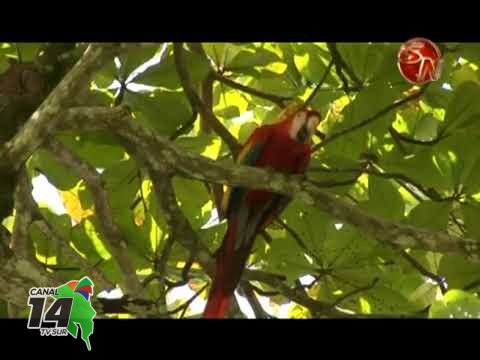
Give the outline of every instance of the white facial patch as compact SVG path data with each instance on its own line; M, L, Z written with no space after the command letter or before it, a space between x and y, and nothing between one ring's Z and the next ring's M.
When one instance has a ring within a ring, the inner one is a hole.
M320 122L320 118L316 115L310 115L307 120L307 127L310 134L314 134L316 130L316 129Z
M306 120L307 113L304 111L299 111L295 116L292 122L291 128L290 129L289 134L292 139L296 139L297 134L301 127L305 124Z

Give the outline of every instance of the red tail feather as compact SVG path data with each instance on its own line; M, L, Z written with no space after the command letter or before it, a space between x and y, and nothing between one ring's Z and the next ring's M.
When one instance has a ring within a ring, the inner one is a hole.
M203 318L224 318L227 314L229 309L230 301L231 296L224 293L221 288L216 291L211 293L203 314Z
M235 250L235 225L230 225L225 235L222 245L217 254L217 265L215 274L209 297L207 303L203 316L205 318L224 318L228 312L231 299L234 294L235 289L240 279L241 274L246 261L249 250L248 247L240 250Z

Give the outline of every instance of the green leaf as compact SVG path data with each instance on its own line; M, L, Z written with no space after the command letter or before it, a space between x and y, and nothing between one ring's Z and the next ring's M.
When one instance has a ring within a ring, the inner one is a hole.
M125 155L125 150L118 142L118 138L110 132L106 131L95 131L74 135L60 135L59 138L66 146L90 164L96 168L107 168L123 159Z
M69 237L75 250L78 252L90 262L90 264L94 264L101 260L102 258L98 252L87 232L86 228L86 224L87 220L82 221L82 223L78 224L73 227Z
M267 93L280 94L287 97L294 97L300 94L302 91L284 77L266 70L261 72L261 76L246 85Z
M472 166L470 173L466 178L464 184L464 192L467 194L475 194L479 192L480 192L480 159L477 159Z
M461 54L461 57L465 59L478 65L480 65L480 45L477 43L461 43L459 44L455 45L459 47L458 50L458 54Z
M380 164L385 171L391 173L400 173L405 175L412 179L426 189L433 188L437 190L437 192L452 190L452 180L450 177L446 177L443 171L438 165L435 158L436 154L431 147L426 148L417 146L417 150L413 154L406 156L400 153L396 152L387 153L380 158ZM447 159L444 165L448 166L451 160Z
M41 45L40 43L15 43L18 48L20 52L22 58L22 62L30 62L36 59L38 53L40 49ZM15 49L15 46L13 46L13 49Z
M391 180L382 178L375 176L369 176L368 181L369 202L362 204L370 212L375 215L394 220L399 220L403 217L405 208L403 199L401 195L393 184Z
M170 135L180 126L191 118L192 112L189 104L184 94L175 92L163 91L157 91L149 95L145 94L128 92L125 96L124 102L129 105L137 117L144 121L146 125L154 129L159 133L165 135Z
M237 72L241 72L242 69L249 68L257 66L265 66L271 63L281 60L278 55L272 52L262 48L259 48L253 51L247 51L243 50L238 53L231 61L228 65L227 69L231 71Z
M380 83L375 83L359 93L354 100L345 107L342 112L344 119L340 127L342 129L349 128L362 122L367 120L375 115L389 105L393 103L397 94L397 91L389 87L388 84ZM394 120L394 113L391 112L379 117L366 126L365 129L369 129L375 133L376 135L385 133L386 130ZM371 99L375 99L374 103Z
M158 64L150 67L136 77L135 82L152 86L168 88L169 89L178 89L181 87L181 83L177 73L173 55L173 53L169 55ZM207 60L198 54L193 52L185 51L185 63L187 70L194 85L198 85L207 75L210 69Z
M480 159L478 152L476 150L476 143L479 139L463 134L455 133L436 145L434 149L435 151L434 160L438 161L438 165L442 170L444 175L447 179L451 179L451 186L456 188L460 185L465 183L472 175L475 179L476 174L473 173L476 162Z
M37 226L33 225L29 225L29 235L33 244L34 249L37 256L45 258L41 260L43 263L49 259L47 258L57 255L56 249L51 241L39 230Z
M98 87L103 89L109 87L113 82L118 75L118 71L113 60L107 63L102 69L95 73L94 77L94 81L95 83Z
M120 56L121 67L120 71L123 75L125 81L129 75L140 66L152 58L159 49L159 45L151 45L149 46L144 46L134 49L130 51L125 55ZM133 81L135 78L128 80Z
M436 302L430 307L429 314L429 318L480 318L480 299L474 295L460 290L454 289L449 291L444 295L443 299Z
M293 58L295 65L298 70L308 81L318 84L325 74L329 60L329 54L327 53L318 46L314 44L294 44L295 53ZM327 75L324 83L333 87L337 87L339 85L333 76L333 72L331 70Z
M186 151L198 154L201 154L207 147L213 143L215 136L208 134L200 134L194 137L182 137L176 140L176 142L180 147Z
M71 170L67 168L61 163L49 152L47 150L39 149L32 156L28 163L29 171L40 170L57 189L64 191L72 189L78 183L79 179Z
M439 264L438 273L445 278L449 288L454 289L456 288L461 289L480 279L480 265L467 260L465 257L453 255L448 256L442 256Z
M215 111L216 115L220 117L228 119L233 118L240 116L239 110L238 107L234 106L228 106L220 110Z
M480 239L480 204L476 202L469 203L461 203L461 210L463 214L463 218L466 229L470 237L477 238L475 239Z
M345 62L350 66L352 70L359 79L364 81L370 78L378 71L380 66L382 63L385 46L384 44L362 44L338 43L337 48ZM392 63L396 63L396 58L391 58Z
M215 63L219 67L228 68L233 59L242 51L242 46L235 45L230 43L203 43L203 47L206 53Z
M461 126L465 121L469 120L472 116L480 114L480 103L478 99L480 96L480 86L477 82L465 81L456 90L452 99L447 108L444 122L445 126L450 131L456 127Z
M135 198L139 188L139 183L140 179L136 176L139 170L137 163L132 158L127 160L123 160L108 168L101 174L101 177L104 187L108 194L113 213L115 214L116 209L130 208Z
M449 214L451 210L451 203L449 202L422 201L419 205L412 209L408 215L407 222L412 225L421 228L433 230L446 230L448 223ZM432 214L436 214L433 217Z
M473 68L466 64L462 66L451 72L451 83L454 88L460 87L462 83L470 81L478 83L479 79L478 74L478 72L472 69Z
M440 122L431 114L425 114L415 125L415 129L414 138L423 141L427 141L432 140L437 138L438 129Z
M249 137L258 126L256 123L252 121L253 122L245 122L240 128L238 137L238 141L243 144L247 141Z
M178 177L175 177L173 181L174 190L182 212L186 215L194 228L199 228L205 224L210 215L211 206L206 206L210 199L210 197L205 184L201 182L186 179Z
M267 271L278 273L286 276L288 282L291 283L299 277L311 272L311 265L305 257L302 250L296 242L295 239L284 231L270 231L269 233L273 240L272 245L266 255L265 259L268 263ZM257 246L262 244L258 244L262 240L257 238Z

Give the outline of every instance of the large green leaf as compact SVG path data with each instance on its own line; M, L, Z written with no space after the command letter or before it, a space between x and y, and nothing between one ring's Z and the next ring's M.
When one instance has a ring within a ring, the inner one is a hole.
M240 72L244 69L248 69L257 66L265 66L271 63L282 60L275 53L263 48L259 48L249 51L243 50L238 53L229 63L227 69L236 72Z
M446 110L445 121L445 127L449 129L450 131L457 127L461 126L472 117L480 114L480 103L478 99L480 96L480 86L477 82L468 81L462 83L456 90L453 97Z
M350 66L352 70L359 79L364 81L372 77L376 73L378 72L379 68L382 63L385 46L384 44L368 44L346 43L337 43L338 50L346 63ZM396 62L396 58L391 58L392 63Z
M78 183L79 179L76 175L61 163L49 152L47 150L39 149L32 156L28 164L30 170L40 170L56 188L63 191L70 190Z
M369 202L362 204L370 212L380 217L383 217L394 220L399 220L403 217L405 208L403 198L391 180L377 177L375 176L369 176L368 181Z
M179 127L191 118L192 112L188 101L183 93L166 91L159 91L148 94L128 92L125 97L125 104L129 105L134 112L136 116L140 118L147 126L151 127L163 135L170 135Z
M207 202L211 200L205 184L201 182L184 179L185 178L176 177L173 181L175 193L181 209L195 228L199 228L205 224L210 215L211 206L207 206Z
M461 208L463 215L463 220L467 231L470 236L479 240L480 242L480 204L476 202L472 202L468 203L462 203Z
M96 168L106 168L120 161L125 155L125 150L118 142L118 138L111 133L106 131L96 131L75 135L62 135L58 137L64 144L74 152Z
M177 73L173 55L173 53L171 53L158 64L150 67L135 78L135 82L143 84L171 89L178 89L181 87L181 83ZM185 64L190 77L194 84L197 84L207 76L209 69L209 65L206 59L199 55L193 52L186 51Z
M125 80L131 73L146 62L152 58L159 49L159 45L155 45L151 45L139 47L130 51L125 55L121 55L120 58L121 65L120 72L123 76ZM128 79L131 81L136 79Z
M480 318L480 299L475 295L456 289L452 289L444 295L443 299L439 300L430 307L429 314L429 318Z
M438 273L445 277L449 288L454 288L463 289L479 279L480 265L467 260L465 257L459 256L451 256L443 256L440 261Z
M451 202L445 202L423 201L409 212L408 219L407 218L408 223L417 227L422 228L434 230L446 230L448 222L449 214L451 210Z

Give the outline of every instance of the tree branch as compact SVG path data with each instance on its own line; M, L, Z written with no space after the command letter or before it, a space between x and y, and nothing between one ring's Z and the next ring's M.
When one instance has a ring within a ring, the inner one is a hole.
M371 289L377 284L379 279L375 278L371 283L365 286L355 289L339 298L335 302L332 306L337 306L341 303L347 299L352 297L356 295L367 291Z
M14 195L14 204L16 212L11 242L11 250L25 258L32 260L35 260L35 253L31 241L29 231L30 225L33 220L33 214L28 205L28 199L31 189L29 178L25 168L23 167L19 173L17 180L17 184Z
M312 102L320 89L325 81L327 77L330 72L332 66L334 62L333 59L329 62L329 63L321 79L313 91L307 99L304 104L307 106Z
M404 250L399 251L402 257L412 266L422 274L422 275L427 277L434 281L439 287L443 295L447 292L447 286L446 288L445 278L431 272L418 262Z
M326 43L336 67L336 70L338 75L342 81L344 86L344 90L348 93L349 86L348 81L343 74L343 69L354 83L356 87L361 88L363 87L363 82L356 75L353 70L344 60L338 50L336 43Z
M245 297L249 303L254 313L256 318L264 319L268 318L272 318L271 317L263 308L254 292L254 290L250 283L246 281L242 281L241 286L242 287L245 294Z
M9 168L19 169L24 163L33 151L37 148L51 135L61 122L62 118L58 116L62 110L69 107L75 99L77 94L87 86L90 78L95 71L98 70L117 53L126 48L123 44L103 44L101 45L91 45L86 51L83 56L44 101L20 130L13 139L6 143L0 151L0 163Z
M236 155L241 147L237 141L213 113L203 102L194 89L191 79L185 64L183 44L181 43L174 43L174 58L176 67L182 86L191 105L193 111L197 111L208 122L211 127L227 145L232 153L232 154Z
M284 108L288 101L292 100L292 97L280 96L276 95L267 93L261 91L244 85L228 78L212 70L213 78L232 88L262 99L269 101L276 105L277 107Z
M448 134L439 136L435 139L426 141L413 139L400 133L391 126L390 125L389 130L389 131L392 136L397 138L404 142L413 144L417 145L428 146L434 145L438 143L442 140L451 135Z
M342 136L355 131L364 127L370 124L381 117L398 108L403 105L420 97L424 93L428 86L428 84L423 86L420 90L410 95L387 106L372 116L356 124L349 128L344 129L326 137L323 141L313 147L312 151L314 151L321 147L322 147Z
M132 296L143 295L143 289L136 275L134 266L127 253L128 244L124 235L113 219L112 210L109 203L107 193L102 184L102 180L94 168L68 149L60 142L52 138L47 146L58 160L68 168L72 169L85 183L91 193L94 200L95 210L96 216L100 224L100 229L107 244L116 261L118 262L124 274L126 291Z
M178 175L194 179L233 186L241 186L253 189L266 190L302 200L305 204L315 206L338 220L352 225L364 234L381 242L391 243L406 248L415 248L444 253L466 256L472 260L480 260L480 250L479 243L472 239L453 236L444 231L432 231L398 223L369 214L357 206L338 199L337 196L323 191L302 176L282 174L259 168L229 164L209 159L202 156L187 153L161 136L157 135L146 129L137 122L130 121L130 117L114 120L114 126L110 124L112 129L127 142L135 145L138 152L144 157L151 167L163 168L167 166L175 171ZM108 116L105 120L98 117L96 121L113 121Z

